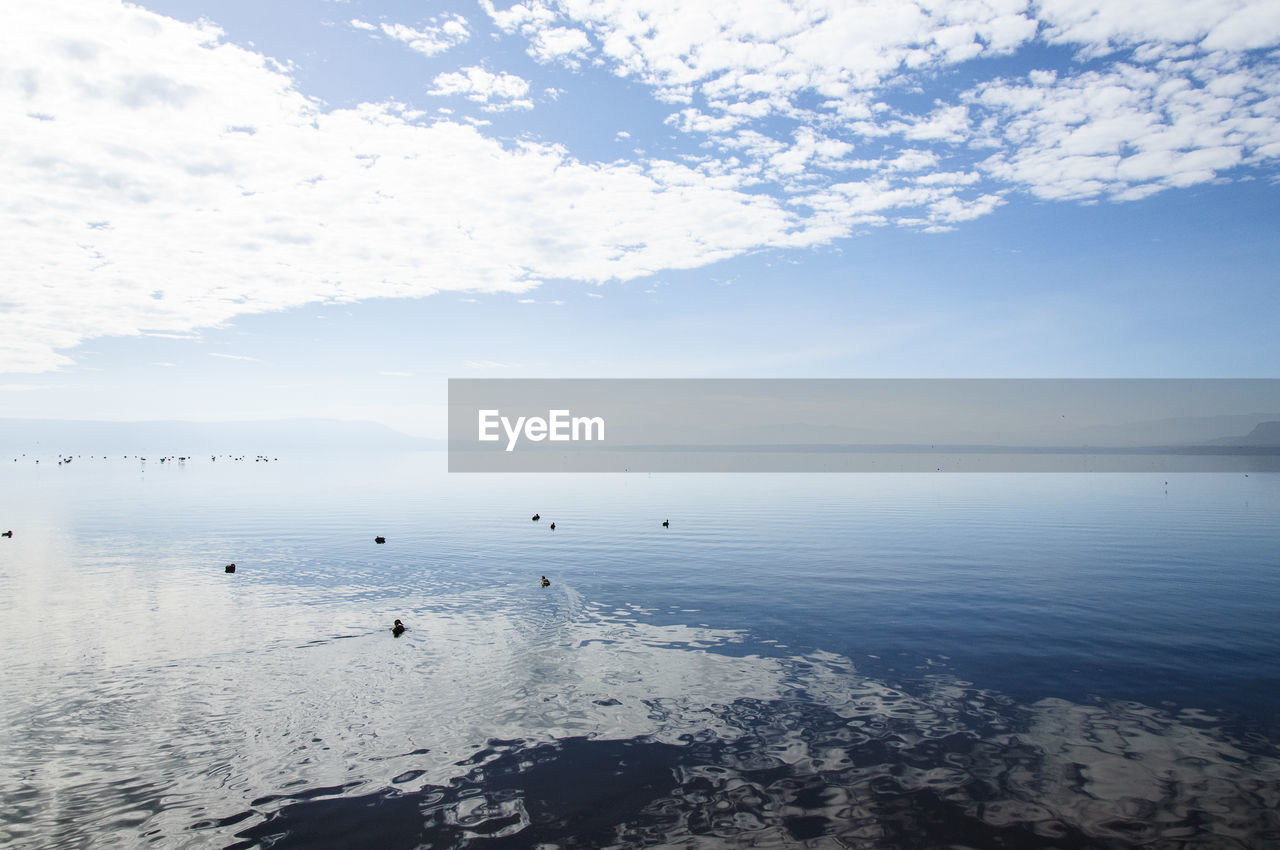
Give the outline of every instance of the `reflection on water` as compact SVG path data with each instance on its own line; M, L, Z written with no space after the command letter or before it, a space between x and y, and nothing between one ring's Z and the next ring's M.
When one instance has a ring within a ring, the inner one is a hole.
M0 844L39 847L532 847L669 846L692 847L1257 847L1280 842L1280 763L1273 738L1196 709L1229 692L1250 720L1269 725L1277 643L1277 487L1268 478L1173 480L1171 496L1140 478L1052 480L773 477L757 490L727 481L446 481L388 464L335 477L331 468L228 470L192 466L124 477L81 466L16 476L0 492L0 512L18 533L0 547L0 807ZM1134 702L1126 670L1151 670L1141 688L1165 696ZM562 523L554 534L527 520L535 508ZM875 662L872 642L900 653L909 660ZM1062 685L1079 680L1094 686L1094 701ZM922 660L949 655L964 662L930 668ZM409 626L400 638L389 631L396 616Z
M731 704L682 710L709 714L733 731L726 737L693 721L674 745L649 736L619 740L572 738L546 744L495 740L458 767L466 771L448 784L399 787L418 778L412 770L376 792L340 797L343 788L324 789L325 800L310 799L314 792L255 801L255 808L194 828L230 827L265 813L265 819L236 833L243 846L344 847L366 840L388 846L460 847L481 839L485 847L570 846L932 847L947 846L1074 847L1258 847L1280 839L1280 764L1274 758L1248 754L1212 730L1135 705L1081 706L1057 700L1020 708L994 694L942 683L924 699L914 699L865 683L838 706L813 701L803 691L778 700L740 699ZM654 707L666 719L671 706Z
M1077 704L1055 698L1024 705L944 676L923 679L907 690L861 676L846 658L824 653L786 659L715 652L739 633L681 626L656 626L631 613L603 609L562 588L555 597L525 594L525 612L457 604L453 613L415 616L416 627L399 640L381 632L275 648L259 657L212 656L206 663L119 671L113 678L73 677L36 699L23 716L6 716L8 840L51 846L130 844L138 836L168 845L453 847L484 838L487 846L646 844L792 846L824 837L850 847L917 846L1176 846L1258 846L1280 838L1280 759L1229 738L1209 716L1170 713L1133 703Z

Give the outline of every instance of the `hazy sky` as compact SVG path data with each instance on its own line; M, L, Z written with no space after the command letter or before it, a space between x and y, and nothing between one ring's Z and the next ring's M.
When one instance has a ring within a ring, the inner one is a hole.
M106 419L369 418L420 434L442 434L447 377L1276 377L1280 354L1280 0L795 0L411 2L41 0L7 8L0 39L0 416Z

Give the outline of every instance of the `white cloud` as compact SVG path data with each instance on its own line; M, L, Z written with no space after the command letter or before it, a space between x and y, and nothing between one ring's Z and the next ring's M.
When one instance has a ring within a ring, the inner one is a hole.
M590 41L583 30L572 26L562 26L557 23L559 13L540 0L518 3L505 10L497 10L490 0L480 0L480 4L498 27L509 33L519 32L529 40L528 54L542 63L558 61L570 67L578 67L591 46Z
M0 368L35 373L72 362L62 351L89 338L153 331L181 333L222 323L235 316L321 302L425 295L443 290L524 292L546 278L599 282L697 266L763 247L811 244L798 216L770 197L736 191L678 163L583 163L558 146L526 141L505 145L466 125L443 120L430 125L393 103L322 112L275 64L248 50L222 42L214 25L181 23L131 6L53 0L17 7L0 35L0 117L8 131L0 155L6 190L0 200L0 264L5 270L5 334L0 339Z
M391 38L404 44L413 50L427 56L434 56L467 41L471 35L466 19L455 14L433 19L428 25L417 28L399 23L381 23L377 25L357 19L352 19L349 23L353 28L373 33L380 32Z
M916 0L713 0L695 4L671 4L660 0L530 0L502 11L484 6L500 29L528 38L534 54L543 35L576 28L583 34L573 64L588 57L651 87L656 100L684 106L667 119L672 127L742 156L726 173L723 159L704 159L704 172L735 175L743 184L769 180L816 210L833 198L824 173L873 168L889 179L859 183L861 190L886 193L866 204L887 210L909 202L923 207L897 222L932 225L994 208L1002 184L1057 199L1135 199L1163 189L1216 179L1233 167L1280 158L1280 92L1274 60L1238 52L1280 45L1280 0L979 0L941 4ZM1034 71L1028 79L986 81L922 114L907 113L882 100L969 60L1016 51L1038 38L1095 58L1127 50L1124 61L1073 75ZM906 168L920 143L933 145L934 162ZM859 153L873 139L891 152L869 159Z
M487 0L483 5L497 24L507 32L519 32L534 42L544 34L577 27L584 36L577 43L586 49L592 35L602 57L623 74L635 76L659 89L696 86L709 96L736 101L754 100L761 94L815 91L836 99L857 89L871 89L908 67L922 67L1010 51L1034 36L1036 25L1022 0L955 3L946 5L878 0L791 2L784 0L724 0L676 5L655 0L603 0L593 3L531 1L497 12Z
M1107 72L1088 72L1070 78L1038 74L1020 83L1000 81L978 86L967 95L974 107L989 116L990 143L997 148L983 167L1001 180L1021 185L1042 198L1079 199L1107 195L1119 199L1136 199L1166 188L1187 186L1210 180L1238 165L1277 157L1276 139L1280 139L1280 75L1275 68L1244 70L1231 66L1221 69L1189 60L1162 61L1153 69L1119 63Z
M544 62L559 60L575 67L589 46L589 41L582 31L570 28L554 27L538 31L534 36L530 52L538 60Z
M1039 0L1037 11L1046 28L1046 37L1048 41L1082 46L1088 55L1097 55L1121 47L1147 43L1200 43L1208 50L1246 50L1280 45L1280 4L1272 0L1112 0Z
M209 353L209 356L214 357L243 361L257 362L257 358L243 355L237 355L221 353Z
M475 102L484 103L489 108L495 110L532 108L532 102L525 97L529 90L529 83L520 77L505 73L494 74L478 66L464 67L457 72L442 73L435 78L428 94L439 96L461 95Z

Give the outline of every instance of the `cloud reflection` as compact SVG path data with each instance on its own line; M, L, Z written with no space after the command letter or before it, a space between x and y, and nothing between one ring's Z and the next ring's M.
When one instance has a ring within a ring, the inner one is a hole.
M45 694L24 718L7 717L6 756L17 769L0 786L0 798L16 817L0 834L7 841L47 835L50 847L141 840L249 846L370 846L462 846L483 839L487 846L650 844L772 846L939 846L956 842L978 846L1255 846L1280 839L1280 759L1231 738L1214 718L1193 712L1172 713L1133 703L1077 704L1055 698L1025 705L948 677L932 677L902 689L860 675L848 658L826 653L784 659L741 654L744 633L685 625L659 625L632 610L606 609L558 585L548 594L516 587L442 595L406 614L410 629L399 641L381 630L192 661L118 668L111 677L74 675Z

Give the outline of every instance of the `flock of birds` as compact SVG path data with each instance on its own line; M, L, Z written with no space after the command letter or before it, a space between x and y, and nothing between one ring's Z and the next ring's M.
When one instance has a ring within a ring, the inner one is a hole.
M391 631L395 637L400 637L407 629L400 619L395 619ZM543 574L540 579L540 587L550 587L551 581ZM232 563L225 566L225 573L235 573L236 565ZM378 535L374 539L375 544L386 544L385 536ZM540 513L534 513L532 521L537 522L541 520ZM662 527L669 528L669 518L661 523ZM9 531L0 536L11 537L13 532ZM550 525L550 530L555 530L556 525L553 521Z
M395 638L400 636L407 630L400 619L396 619L391 630ZM543 574L540 579L540 586L544 588L551 585L550 580ZM374 539L375 544L385 544L387 539L383 536L376 536ZM541 520L540 513L535 513L531 518L533 522L537 522ZM669 519L665 519L661 524L663 528L670 528ZM227 572L234 572L236 566L233 564L227 566ZM549 527L553 532L556 527L555 522L551 522Z
M399 618L395 620L391 630L395 637L400 637L407 629ZM543 574L540 579L540 587L550 587L551 581ZM224 568L226 573L236 573L236 563L229 563ZM386 536L379 535L374 538L375 544L386 544ZM540 513L535 513L532 517L532 521L537 522L541 520ZM660 523L665 528L669 528L669 518ZM12 531L5 531L1 536L12 537ZM555 522L551 522L549 528L554 531L556 527Z
M159 463L171 462L175 461L181 463L195 459L193 455L183 456L166 456L159 457ZM57 466L68 465L75 459L83 456L80 455L63 455L59 452ZM245 461L247 456L221 455L210 455L210 461L215 462L220 458L235 461ZM278 460L278 458L258 454L254 459L255 463L267 463ZM139 455L132 456L142 462L146 462L149 458ZM18 462L20 457L14 457L12 462ZM105 460L110 457L104 454L101 459ZM123 459L129 459L130 455L122 455ZM91 455L91 459L98 459L97 455ZM38 458L33 461L37 464L40 462ZM21 457L27 457L24 452Z
M391 630L394 636L398 637L403 634L406 628L400 619L396 619ZM162 463L175 460L180 463L185 463L190 456L163 456L158 460ZM79 456L64 456L59 454L58 465L70 464L74 458ZM240 461L244 460L245 456L238 457L229 455L223 456L215 455L210 457L210 461L215 461L220 457L226 457L231 460ZM236 563L231 563L224 566L225 573L232 574L236 572ZM279 458L272 458L262 455L258 455L254 462L269 462ZM544 574L540 580L540 587L548 587L552 583ZM0 531L0 537L13 538L13 530ZM386 544L386 538L380 535L374 538L375 544ZM532 521L538 522L542 519L538 512L532 516ZM661 523L662 527L669 528L669 518ZM553 531L557 528L554 521L549 524L549 529ZM137 459L144 462L148 459L138 454ZM15 456L14 463L19 460ZM129 455L123 457L128 460ZM108 458L104 454L103 459ZM37 465L40 460L36 459Z

